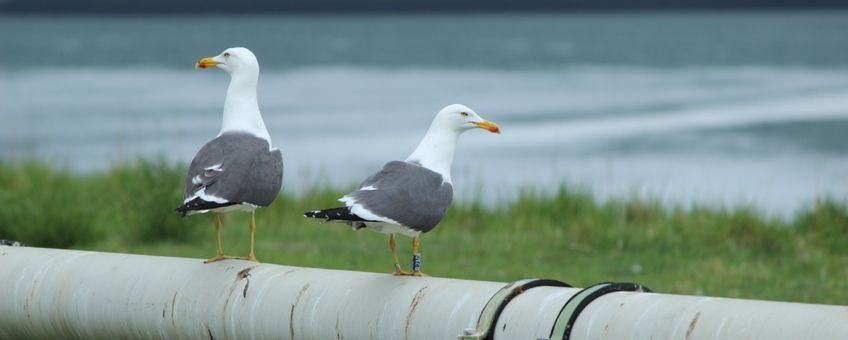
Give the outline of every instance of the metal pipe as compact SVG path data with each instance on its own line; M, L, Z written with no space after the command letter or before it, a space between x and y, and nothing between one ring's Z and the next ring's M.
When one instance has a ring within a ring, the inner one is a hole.
M146 339L444 339L470 338L519 339L548 339L566 302L582 290L534 280L511 284L426 277L400 277L383 274L305 268L237 261L224 261L203 265L202 260L22 247L0 246L0 339L105 339L109 338ZM753 339L848 339L848 307L754 301L629 292L605 294L587 305L574 322L571 339L643 339L654 338L723 339L749 336Z
M579 313L568 340L667 339L703 340L745 339L779 340L818 339L825 340L848 339L848 306L792 303L665 294L629 292L614 292L601 296L590 303ZM552 326L568 300L578 294L556 288L542 287L521 294L508 305L498 319L494 339L564 339L550 336L556 328Z
M610 294L597 300L586 308L578 319L572 334L572 339L663 339L710 340L729 339L848 339L848 307L707 297L658 294L619 293Z

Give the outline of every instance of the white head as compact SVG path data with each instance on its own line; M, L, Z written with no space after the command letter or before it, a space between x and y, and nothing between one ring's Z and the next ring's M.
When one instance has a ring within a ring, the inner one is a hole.
M259 69L259 65L256 57L251 51L243 47L234 47L226 50L216 56L203 58L196 63L196 68L208 68L215 67L224 70L232 75L239 73L254 73L258 75Z
M444 108L437 114L424 137L414 152L408 157L406 161L415 162L426 168L440 173L446 182L451 182L450 171L459 134L474 128L480 128L495 133L500 133L500 129L497 124L482 118L468 107L458 104L453 104Z
M475 112L471 109L461 104L453 104L445 107L437 114L432 123L431 128L447 129L459 133L475 128L479 128L487 130L494 133L500 133L500 129L498 125L482 118Z
M201 69L212 68L219 68L229 73L231 78L224 105L224 110L221 134L232 131L246 132L267 140L270 145L270 137L259 110L257 95L257 89L259 73L259 67L257 59L251 51L242 47L234 47L225 50L217 56L203 58L196 63L196 67Z

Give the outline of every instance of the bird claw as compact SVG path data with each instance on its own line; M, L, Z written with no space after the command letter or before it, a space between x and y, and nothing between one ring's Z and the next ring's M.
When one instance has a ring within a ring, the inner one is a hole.
M242 260L250 261L254 262L258 262L255 256L232 256L234 257L229 257L227 258Z
M230 258L222 254L218 254L218 255L212 258L208 259L204 261L204 264L206 264L223 260Z
M394 263L395 270L392 274L392 275L397 276L410 276L412 273L404 271L401 267L399 263Z
M420 271L416 271L410 272L404 271L400 268L396 268L396 269L392 274L392 275L397 276L409 276L424 277L428 276L428 275Z
M244 260L258 262L255 256L226 256L222 254L220 254L203 262L206 264L229 259Z

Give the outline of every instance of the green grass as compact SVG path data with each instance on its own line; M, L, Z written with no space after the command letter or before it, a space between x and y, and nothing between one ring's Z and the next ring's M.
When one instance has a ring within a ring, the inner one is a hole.
M771 219L749 206L730 209L664 206L655 201L637 199L596 201L589 190L562 186L555 193L544 194L525 189L512 201L496 206L485 206L479 200L455 203L440 227L422 237L425 271L435 276L497 281L509 281L531 277L554 278L579 286L605 281L631 281L643 284L659 292L848 305L848 205L844 202L821 198L790 220ZM117 166L103 173L77 174L49 168L40 163L0 164L0 238L16 240L38 246L204 258L215 255L213 216L203 215L181 218L172 210L181 202L184 168L156 160ZM303 211L334 206L337 198L349 188L317 188L299 198L282 194L271 206L257 212L257 255L261 261L290 265L383 272L392 270L386 236L366 231L353 232L345 225L316 223L301 217ZM248 214L236 212L223 215L225 252L232 255L246 255ZM401 253L408 268L410 246L407 238L401 238Z

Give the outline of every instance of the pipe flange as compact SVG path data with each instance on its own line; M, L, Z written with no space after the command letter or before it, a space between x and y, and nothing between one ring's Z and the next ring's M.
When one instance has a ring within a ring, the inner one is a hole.
M461 340L477 340L488 339L493 332L498 318L505 307L512 299L529 289L542 286L563 287L573 287L567 283L560 281L548 279L525 279L510 283L502 288L492 296L485 306L480 315L476 328L465 329L464 333L457 337Z
M636 292L653 292L648 288L637 283L619 282L603 282L585 288L570 298L563 307L556 320L549 339L557 339L568 340L574 324L580 314L591 302L600 297L610 293L623 291Z

